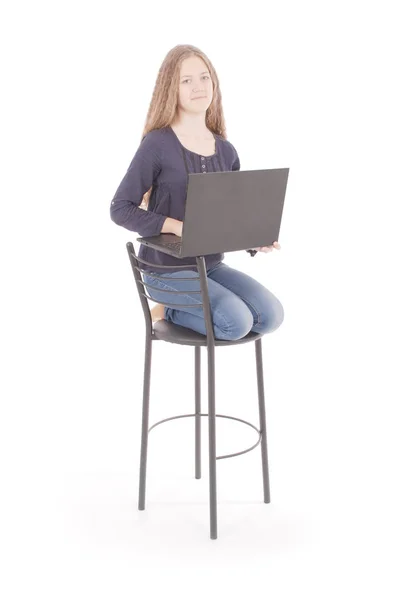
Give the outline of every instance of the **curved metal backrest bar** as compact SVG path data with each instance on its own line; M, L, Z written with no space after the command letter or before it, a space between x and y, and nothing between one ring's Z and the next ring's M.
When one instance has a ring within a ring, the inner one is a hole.
M201 291L193 290L178 291L174 290L163 290L163 292L168 293L180 294L191 293L201 293ZM161 289L154 286L149 284L149 283L145 284L145 283L142 279L140 282L144 287L153 289L157 290ZM174 278L174 281L179 280L191 280L191 278ZM197 279L199 278L195 278L193 279Z
M171 270L171 266L155 265L137 256L132 242L127 242L126 246L135 280L140 300L144 315L147 335L151 335L153 330L151 315L148 302L145 298L156 301L146 294L140 286L156 289L154 286L146 285L142 278L141 273L146 270L139 268L139 261L158 268L166 268ZM197 304L192 304L189 306L202 306L205 320L206 328L207 345L209 349L214 348L214 335L208 290L207 275L204 256L198 256L196 259L199 276L194 279L200 279L200 284L201 290L194 292L202 294L202 302ZM188 306L188 304L169 303L165 305L172 307ZM188 291L176 291L165 290L166 292L180 294L188 293ZM181 269L191 267L192 269L194 265L180 265L174 268ZM175 279L182 280L193 280L194 278L183 277ZM152 277L163 279L163 276L158 276L152 273Z
M131 251L133 255L137 262L141 262L150 266L153 266L158 268L171 269L171 266L165 265L161 265L149 262L144 259L139 257L135 252L135 251L131 241L126 244L127 248L130 243L132 248L132 250L128 249L129 253ZM173 267L175 268L173 269L181 269L193 267L195 265L177 265Z
M158 274L154 272L152 272L152 277L158 279L167 279L169 278ZM198 277L181 277L179 278L175 278L175 279L192 281L195 279L201 279ZM135 270L136 269L142 273L149 274L149 271L148 271L137 266L135 266ZM193 267L193 264L189 266ZM161 267L164 268L164 266Z

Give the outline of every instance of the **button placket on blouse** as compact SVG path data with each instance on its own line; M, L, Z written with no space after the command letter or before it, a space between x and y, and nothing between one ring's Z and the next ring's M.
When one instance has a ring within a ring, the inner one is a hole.
M183 146L181 146L181 150L186 170L188 176L190 172L188 166L187 159L187 155L185 151ZM206 157L200 156L202 166L201 173L207 173L206 166L203 161L206 161ZM220 171L224 171L224 170L219 153L217 151L216 156L220 166ZM209 161L213 160L209 157L207 157ZM212 165L211 167L211 171L213 171Z

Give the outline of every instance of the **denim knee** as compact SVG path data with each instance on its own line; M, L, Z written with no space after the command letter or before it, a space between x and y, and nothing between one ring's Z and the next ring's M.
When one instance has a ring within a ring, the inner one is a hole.
M244 310L237 311L229 318L225 318L225 314L219 313L218 324L214 323L214 327L218 330L215 336L217 339L219 336L219 331L223 334L223 339L230 340L237 340L247 335L253 326L253 316L250 310L245 307Z
M269 302L269 309L261 312L260 317L259 323L257 325L258 331L265 333L270 333L274 331L279 328L282 323L284 319L284 308L281 302L276 298L274 302L275 303Z

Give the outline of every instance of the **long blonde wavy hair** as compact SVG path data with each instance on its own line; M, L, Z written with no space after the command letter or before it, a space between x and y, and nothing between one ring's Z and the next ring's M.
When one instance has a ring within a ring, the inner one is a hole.
M167 54L159 70L141 139L152 130L170 126L174 121L178 111L179 87L181 63L190 56L197 56L203 60L210 72L213 85L213 99L206 112L205 123L209 130L227 140L225 121L223 113L221 93L217 74L210 60L199 48L187 44L174 46ZM144 195L140 207L147 210L153 185Z

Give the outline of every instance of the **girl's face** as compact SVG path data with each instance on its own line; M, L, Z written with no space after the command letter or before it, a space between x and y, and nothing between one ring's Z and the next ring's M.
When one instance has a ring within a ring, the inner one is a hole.
M213 97L213 85L211 76L204 62L198 56L193 56L186 59L182 62L180 71L179 94L179 100L180 108L188 112L201 112L205 113L212 101Z

